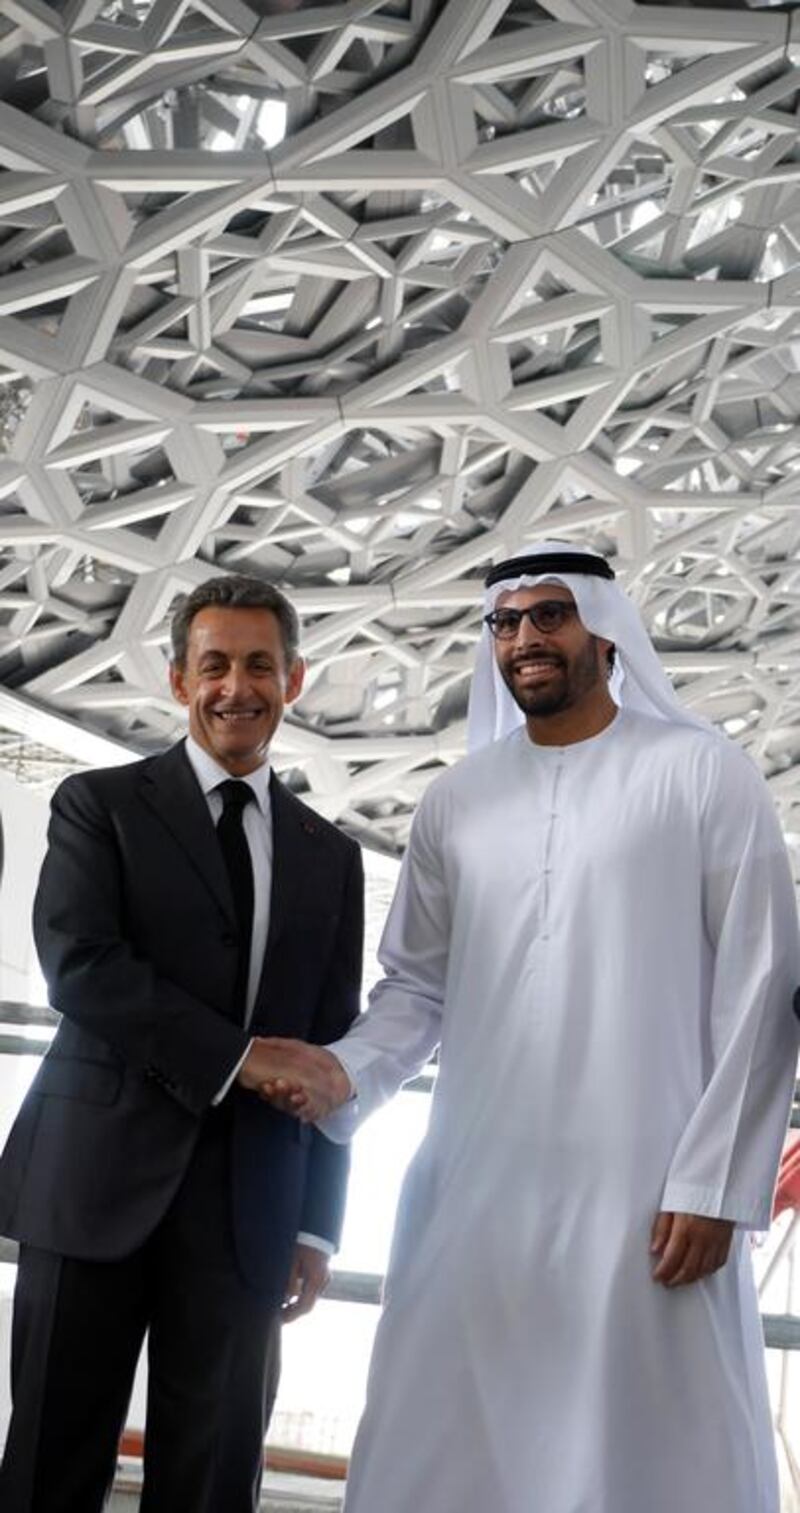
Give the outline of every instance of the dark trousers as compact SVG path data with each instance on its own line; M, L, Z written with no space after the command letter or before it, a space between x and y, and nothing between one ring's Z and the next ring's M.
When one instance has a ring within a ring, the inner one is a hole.
M258 1504L265 1432L277 1388L280 1365L280 1319L273 1299L267 1301L241 1280L236 1264L230 1220L227 1120L210 1116L183 1183L164 1220L140 1250L115 1263L74 1260L27 1247L21 1249L12 1328L12 1417L0 1477L1 1513L100 1513L112 1481L138 1357L145 1334L149 1330L145 1473L140 1513L252 1513Z

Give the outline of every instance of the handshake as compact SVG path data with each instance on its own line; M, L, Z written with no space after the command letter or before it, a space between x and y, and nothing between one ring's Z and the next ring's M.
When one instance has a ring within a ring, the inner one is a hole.
M328 1115L350 1099L353 1091L349 1076L335 1055L324 1048L293 1039L273 1037L255 1037L236 1079L241 1086L256 1093L284 1113L292 1114L303 1122L313 1122Z

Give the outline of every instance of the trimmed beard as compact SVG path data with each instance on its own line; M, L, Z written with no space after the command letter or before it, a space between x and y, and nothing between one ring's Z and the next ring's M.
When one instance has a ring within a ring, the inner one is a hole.
M513 664L498 664L501 675L515 703L526 717L547 717L560 713L576 704L600 683L602 675L598 664L597 637L590 634L586 645L570 662L560 654L550 654L557 684L546 689L533 688L521 690L514 683Z

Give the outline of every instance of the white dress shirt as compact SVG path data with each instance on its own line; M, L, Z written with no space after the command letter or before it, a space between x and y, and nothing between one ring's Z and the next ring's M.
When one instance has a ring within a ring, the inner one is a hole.
M252 790L256 801L246 805L243 811L243 826L250 853L253 875L253 913L250 960L245 1010L245 1027L250 1024L261 975L267 941L269 925L273 845L269 763L265 760L261 766L241 778ZM215 827L222 813L223 801L217 789L221 783L232 777L190 734L186 739L186 755L205 798ZM335 1247L324 1238L302 1232L297 1235L297 1241L333 1255ZM247 1054L247 1050L212 1102L220 1103L233 1084Z

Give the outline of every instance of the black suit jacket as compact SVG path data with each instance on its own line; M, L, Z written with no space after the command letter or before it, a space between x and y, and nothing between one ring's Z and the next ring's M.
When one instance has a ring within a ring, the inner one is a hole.
M163 755L128 766L70 776L53 799L49 844L33 911L36 939L53 1006L63 1017L0 1157L0 1232L37 1247L88 1259L120 1259L140 1245L162 1218L186 1170L205 1114L246 1048L251 1034L286 1035L319 1043L341 1036L358 1012L363 923L363 877L359 847L272 780L273 866L269 935L252 1022L247 1033L231 1017L237 958L236 918L225 866L205 799L181 743ZM239 1265L250 1281L281 1298L298 1230L339 1241L349 1153L235 1086L229 1096L232 1210Z

